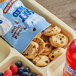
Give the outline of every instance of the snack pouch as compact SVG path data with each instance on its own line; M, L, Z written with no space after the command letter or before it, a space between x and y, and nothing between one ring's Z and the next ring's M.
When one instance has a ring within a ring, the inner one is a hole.
M25 52L24 51L33 39L38 33L42 31L49 26L51 25L41 16L32 11L24 6L22 2L19 0L7 0L1 3L0 4L0 34L7 42L21 53Z

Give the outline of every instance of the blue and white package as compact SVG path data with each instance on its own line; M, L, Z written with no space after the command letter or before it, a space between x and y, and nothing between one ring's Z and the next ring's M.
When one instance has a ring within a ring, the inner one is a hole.
M32 11L25 7L21 1L19 0L6 0L5 2L1 3L0 4L0 35L2 35L2 36L7 42L21 53L25 52L24 51L33 39L37 34L45 29L49 26L51 25L41 16Z

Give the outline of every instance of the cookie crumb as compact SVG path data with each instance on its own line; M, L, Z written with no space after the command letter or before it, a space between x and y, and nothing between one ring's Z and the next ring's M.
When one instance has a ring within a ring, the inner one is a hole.
M32 47L35 48L35 45Z
M17 36L15 36L15 39L17 39Z
M47 63L48 63L48 61L44 61Z
M19 24L19 22L17 21L14 22L17 24Z
M27 28L24 28L25 31Z
M33 31L36 31L36 28L33 28Z

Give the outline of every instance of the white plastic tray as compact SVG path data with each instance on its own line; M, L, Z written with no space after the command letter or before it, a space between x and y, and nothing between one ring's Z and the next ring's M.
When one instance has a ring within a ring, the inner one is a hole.
M1 38L0 39L0 71L3 71L9 67L9 66L17 61L21 60L23 62L24 66L29 66L32 70L33 71L37 73L39 73L43 75L44 76L62 76L63 72L63 68L65 63L65 53L59 57L55 60L51 62L48 66L44 67L38 67L36 66L26 58L19 53L18 51L13 48L6 42ZM27 6L30 10L31 9L42 16L46 18L45 19L49 22L54 26L56 25L60 27L62 29L62 33L64 33L69 39L69 43L72 39L76 38L75 32L76 34L76 32L62 21L59 19L54 15L47 10L34 0L30 1L32 0L22 0L22 1L26 7ZM65 49L66 51L66 48Z

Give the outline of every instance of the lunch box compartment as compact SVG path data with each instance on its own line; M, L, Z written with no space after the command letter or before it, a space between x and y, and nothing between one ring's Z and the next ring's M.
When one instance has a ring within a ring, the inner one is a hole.
M65 53L62 54L64 55L62 55L58 58L54 61L56 62L51 63L53 64L49 66L47 70L48 70L47 74L49 75L47 76L57 76L55 75L59 76L62 76L63 74L63 69L60 68L64 68L65 64Z
M1 67L0 72L3 72L7 69L13 64L14 64L18 61L21 61L23 63L23 67L24 67L28 66L32 72L32 73L41 74L40 71L39 71L34 67L28 63L25 59L19 56L15 56L13 57L9 59L8 58L8 62L7 60L5 64L1 66L2 68Z
M3 41L0 40L0 63L5 59L7 58L10 52L10 48L6 47L8 46L4 44Z

